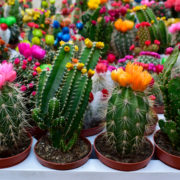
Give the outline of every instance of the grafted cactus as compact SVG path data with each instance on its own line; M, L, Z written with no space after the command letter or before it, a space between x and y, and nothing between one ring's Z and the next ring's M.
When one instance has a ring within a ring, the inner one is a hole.
M64 44L59 50L56 58L54 62L51 70L49 74L46 74L46 72L42 72L39 82L37 94L37 108L33 110L33 116L40 128L46 129L49 131L51 140L54 147L60 148L61 150L65 152L71 149L76 142L82 127L82 122L86 108L87 108L89 96L92 86L92 82L91 77L94 73L93 70L100 56L100 52L104 45L102 42L92 43L88 38L85 41L86 46L82 52L81 56L79 59L79 63L73 64L74 63L69 61L72 59L74 51L74 45L70 44Z
M110 142L116 148L117 152L123 155L130 153L135 152L141 147L145 130L145 127L148 121L147 117L149 112L149 103L148 98L144 92L150 82L152 78L146 71L142 71L141 67L129 63L126 67L126 72L121 69L112 72L111 76L114 81L118 82L117 86L114 90L112 96L109 101L107 117L106 116L107 124L107 136ZM142 86L141 82L144 78L145 82Z
M171 54L167 60L164 65L164 70L160 77L161 79L160 84L161 82L161 90L163 94L163 96L165 107L165 113L166 121L160 120L159 123L161 130L165 133L166 133L173 146L178 150L180 150L180 99L179 101L180 95L180 73L176 73L173 77L172 74L172 69L174 66L177 60L180 53L178 48L176 48L172 54Z
M7 151L8 148L15 147L17 146L18 140L19 142L23 131L23 126L25 125L26 119L26 109L24 103L24 98L23 98L21 93L18 89L13 82L14 81L16 77L16 73L13 69L11 64L9 64L5 63L0 65L0 74L1 78L0 87L0 95L1 93L0 100L0 108L1 106L0 113L0 152Z

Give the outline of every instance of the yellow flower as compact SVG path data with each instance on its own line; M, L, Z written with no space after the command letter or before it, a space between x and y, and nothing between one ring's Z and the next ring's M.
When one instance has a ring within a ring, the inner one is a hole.
M41 24L40 27L43 28L45 27L44 24Z
M39 67L37 67L36 70L39 75L42 71L43 70Z
M157 17L157 20L160 20L160 17Z
M45 13L45 17L49 17L50 15L50 10L47 10Z
M154 24L154 20L151 20L151 24Z
M84 40L86 47L90 48L94 45L93 44L91 40L87 38L86 40L85 38L85 42Z
M70 51L70 47L69 46L65 46L64 49L65 52L69 52Z
M75 50L76 52L79 51L79 48L76 44L75 46Z
M82 74L85 74L87 71L88 70L84 68L81 70Z
M32 20L32 17L27 15L26 14L23 18L23 22L27 22Z
M32 9L26 9L25 11L29 16L33 16L34 12L34 10Z
M15 0L8 0L8 5L12 5L11 6L15 4Z
M88 77L91 78L95 73L95 71L91 69L89 69L88 73Z
M144 10L148 7L146 5L143 5L139 6L135 6L133 9L134 12L141 10Z
M97 42L96 45L97 48L102 49L104 48L104 43L102 42Z
M64 41L60 41L60 44L61 46L65 44L65 42Z
M66 65L66 67L68 70L72 70L74 66L72 63L68 62Z
M88 2L88 6L90 9L94 9L93 10L98 8L100 4L100 0L89 0Z
M82 70L84 66L84 64L82 63L78 63L77 65L77 69L80 70Z

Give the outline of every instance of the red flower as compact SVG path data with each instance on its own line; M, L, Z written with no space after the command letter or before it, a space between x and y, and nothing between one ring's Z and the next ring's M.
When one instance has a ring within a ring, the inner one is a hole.
M154 95L149 96L150 99L154 101L156 98Z
M33 91L32 94L34 97L36 95L36 91Z
M91 21L92 25L96 25L98 23L94 20Z
M103 63L98 63L96 66L96 72L99 73L103 73L107 72L107 65Z
M135 49L135 45L134 44L130 46L130 51L131 51Z
M164 66L160 64L156 65L155 69L156 67L156 73L158 74L162 72L164 68Z
M108 90L106 89L104 89L100 92L102 92L103 100L105 100L107 98L109 94ZM104 98L105 98L105 99L104 99Z
M107 60L109 63L113 63L116 59L116 56L113 54L108 54L107 59Z
M38 75L36 74L38 73L34 71L32 74L34 76Z
M20 90L24 92L25 90L26 92L27 88L25 85L22 85L20 89Z
M158 40L154 40L154 44L160 45L160 41Z
M146 42L145 40L145 45L148 46L152 43L150 42L152 41L148 40Z
M90 91L89 98L89 102L91 103L94 99L93 93L91 92Z

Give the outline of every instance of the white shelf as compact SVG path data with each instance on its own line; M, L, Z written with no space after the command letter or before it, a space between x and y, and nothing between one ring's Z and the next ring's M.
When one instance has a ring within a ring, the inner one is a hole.
M137 171L131 172L125 172L114 170L108 167L103 164L97 159L91 159L84 165L76 169L65 171L59 171L50 169L45 167L40 164L36 159L33 152L33 148L32 146L31 152L28 158L23 162L15 166L8 168L0 170L0 180L58 180L62 179L67 180L101 180L99 179L108 180L130 180L132 177L132 180L180 180L180 171L172 168L164 164L158 160L151 160L147 167L143 169ZM94 136L89 138L92 143L93 143L96 136ZM36 142L35 138L33 141L33 146ZM162 114L159 118L163 118ZM148 137L152 140L152 136Z

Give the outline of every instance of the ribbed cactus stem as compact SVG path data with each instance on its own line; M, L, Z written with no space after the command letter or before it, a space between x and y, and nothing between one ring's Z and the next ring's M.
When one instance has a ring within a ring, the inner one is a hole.
M144 94L143 92L136 92L131 89L132 88L125 87L119 88L121 87L117 87L113 92L112 96L110 99L108 107L107 120L107 135L109 139L109 141L113 143L119 153L123 155L126 154L130 153L139 149L142 144L143 136L144 136L145 126L147 123L147 119L146 117L149 111L149 104L148 100Z

